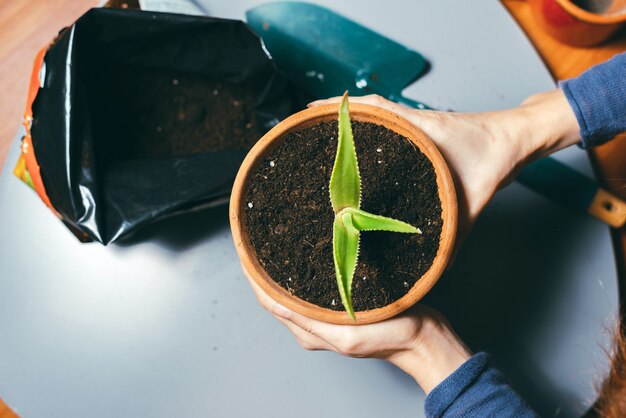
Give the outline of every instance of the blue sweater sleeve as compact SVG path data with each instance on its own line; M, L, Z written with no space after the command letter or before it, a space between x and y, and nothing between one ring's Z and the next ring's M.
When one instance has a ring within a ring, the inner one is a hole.
M581 142L581 147L586 148L602 144L621 132L626 131L626 53L621 53L605 63L593 67L578 77L559 83L576 116L580 128Z
M489 356L485 353L478 353L462 365L447 378L430 392L425 401L425 410L427 418L464 417L539 417L506 382L504 376L497 370L489 365Z

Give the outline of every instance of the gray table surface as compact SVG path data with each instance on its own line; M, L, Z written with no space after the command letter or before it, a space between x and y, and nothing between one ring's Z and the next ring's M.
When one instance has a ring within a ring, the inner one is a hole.
M29 189L10 174L19 150L16 141L0 179L0 395L24 417L302 417L339 416L350 417L423 416L424 395L408 376L381 361L342 358L338 354L301 351L289 333L259 307L241 274L229 230L226 206L165 220L116 245L79 244ZM498 194L482 216L455 263L436 290L437 304L474 349L489 349L519 390L545 415L577 416L594 400L594 387L608 369L605 351L617 310L617 280L608 228L594 220L563 209L515 183ZM404 93L440 108L474 111L512 107L529 95L555 86L531 45L498 1L366 1L318 1L423 53L433 63L431 72ZM211 15L238 18L257 1L229 0L201 2ZM585 153L572 147L557 157L591 176Z

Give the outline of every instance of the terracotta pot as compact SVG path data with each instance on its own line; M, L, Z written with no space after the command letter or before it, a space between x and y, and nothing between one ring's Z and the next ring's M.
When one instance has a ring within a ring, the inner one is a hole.
M230 202L230 221L234 242L243 267L253 281L274 300L292 310L314 319L335 324L364 324L380 321L395 316L413 305L425 295L435 284L443 272L450 257L456 236L457 222L457 201L453 182L446 163L434 144L425 134L405 119L387 110L369 105L351 103L349 107L352 121L371 122L383 126L409 139L430 159L434 166L442 209L443 222L438 252L430 268L415 284L405 296L384 307L366 311L356 311L356 322L351 319L345 311L335 311L312 304L292 295L272 280L258 260L254 249L251 245L245 221L245 198L250 178L267 154L280 144L288 133L300 130L321 122L337 120L339 105L327 105L310 108L293 115L279 124L271 130L254 146L245 159L235 180Z
M531 9L535 18L551 36L562 42L576 46L590 46L599 44L609 39L626 21L626 0L607 0L601 3L606 4L601 13L596 13L583 9L569 0L530 0ZM596 2L599 8L600 2Z

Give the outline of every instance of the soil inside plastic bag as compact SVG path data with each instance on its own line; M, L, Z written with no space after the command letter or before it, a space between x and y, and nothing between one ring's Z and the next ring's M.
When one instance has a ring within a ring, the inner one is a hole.
M248 83L233 84L201 76L174 71L127 65L113 67L104 83L98 83L91 86L93 90L91 105L98 125L104 128L96 134L110 139L103 151L108 154L102 157L108 161L121 161L139 158L160 158L228 150L249 150L262 134L257 125L254 110L254 89ZM116 132L105 132L110 129Z
M114 9L91 9L71 27L61 32L45 53L42 85L33 104L32 140L46 193L56 211L70 230L83 241L93 240L108 244L161 217L227 201L238 168L247 152L264 133L300 107L294 99L295 91L284 75L278 72L259 39L243 22L225 19Z

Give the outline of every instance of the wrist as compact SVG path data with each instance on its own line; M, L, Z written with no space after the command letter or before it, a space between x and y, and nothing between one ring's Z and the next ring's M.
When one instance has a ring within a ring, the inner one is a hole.
M393 364L400 368L413 377L418 384L427 394L449 376L473 355L469 349L443 319L439 320L431 318L426 318L423 323L419 335L406 350L395 354L388 360Z
M485 176L492 180L497 180L497 189L511 182L523 166L535 160L546 156L561 149L579 142L579 127L575 115L562 91L559 89L534 95L525 100L519 107L506 110L486 113L482 114L481 123L491 143L491 161L497 161L501 164L498 170L491 166Z
M578 121L562 90L556 89L551 91L530 96L517 108L512 110L516 115L516 120L519 128L512 127L516 131L510 134L515 136L518 143L524 144L522 154L526 163L546 156L568 146L576 144L580 141Z

